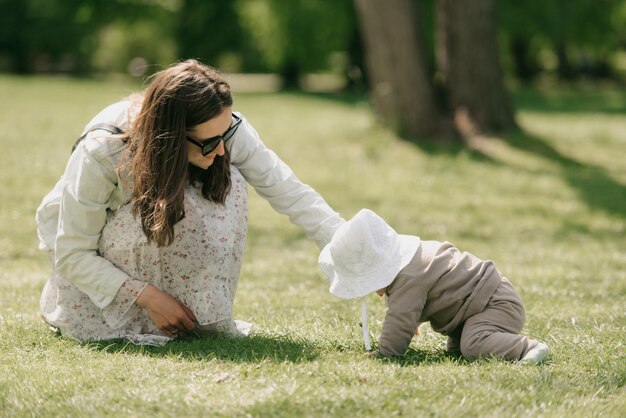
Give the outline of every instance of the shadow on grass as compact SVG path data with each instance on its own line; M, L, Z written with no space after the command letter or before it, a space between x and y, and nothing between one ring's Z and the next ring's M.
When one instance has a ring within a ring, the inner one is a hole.
M235 362L247 362L256 363L262 361L269 361L278 363L287 362L305 362L312 361L319 356L316 346L312 343L301 338L287 335L267 335L255 334L245 337L234 337L223 335L196 337L188 337L173 341L161 347L145 346L138 346L122 340L93 343L86 344L91 348L111 353L120 353L159 357L174 357L189 360L199 360L216 359Z
M609 214L621 217L626 217L626 185L620 183L607 174L603 168L595 165L582 163L561 153L542 138L522 131L513 131L501 137L508 145L521 151L549 161L557 165L562 177L578 194L581 200L590 208L604 211ZM440 155L444 154L457 155L464 153L474 161L498 165L506 164L491 157L478 149L469 147L463 143L453 144L438 144L433 142L419 143L412 142L417 147L430 155Z
M422 151L432 156L457 156L464 155L476 162L495 165L502 166L502 162L476 149L469 147L464 143L460 141L453 141L440 143L435 140L428 140L421 142L405 138L405 140L417 147Z
M434 351L409 348L403 356L397 357L379 357L379 360L387 363L391 363L403 366L413 366L424 365L453 362L459 364L467 364L471 363L460 355L450 353L445 350L438 350Z
M591 91L573 88L566 90L550 90L522 89L514 92L512 96L516 109L526 111L546 113L587 113L626 114L626 92L622 89L614 89L602 88L598 91Z
M521 151L549 161L557 165L561 176L579 196L580 200L592 209L599 210L626 219L626 185L622 184L613 178L601 167L590 164L585 164L561 153L546 140L540 137L521 131L514 131L500 137L508 145ZM476 148L471 148L464 144L456 144L418 143L412 142L421 150L431 155L449 154L454 155L465 153L474 161L498 165L507 164L493 158Z
M510 133L503 138L509 145L525 152L539 156L559 165L562 176L572 188L577 191L582 201L586 203L590 208L602 210L610 214L626 218L626 186L613 179L600 167L588 164L584 164L562 154L542 138L519 131Z

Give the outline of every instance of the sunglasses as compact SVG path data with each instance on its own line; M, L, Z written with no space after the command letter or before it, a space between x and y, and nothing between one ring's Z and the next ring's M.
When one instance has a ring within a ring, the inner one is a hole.
M223 135L216 136L200 141L194 139L187 136L186 140L197 146L201 148L202 155L205 156L211 153L219 144L222 140L226 143L235 133L242 121L241 117L234 114L232 114L233 119L235 120L233 124L225 131Z

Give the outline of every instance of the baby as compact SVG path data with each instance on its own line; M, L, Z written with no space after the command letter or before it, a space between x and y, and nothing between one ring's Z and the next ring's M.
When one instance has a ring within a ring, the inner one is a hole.
M419 237L398 234L380 217L368 209L363 209L337 230L331 241L322 251L319 258L320 269L330 278L330 292L337 297L348 299L361 298L373 292L386 295L388 308L383 325L378 349L380 354L390 356L403 355L409 345L419 323L429 321L434 331L448 336L447 349L451 352L459 352L466 358L498 357L527 364L539 364L548 356L549 350L545 344L519 335L526 319L522 301L507 279L502 276L492 261L482 260L469 253L460 251L448 242L422 241ZM369 345L367 332L363 332L367 346Z

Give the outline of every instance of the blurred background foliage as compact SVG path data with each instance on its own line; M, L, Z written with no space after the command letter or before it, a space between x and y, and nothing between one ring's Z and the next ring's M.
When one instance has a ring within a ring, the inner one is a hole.
M0 71L24 74L41 73L64 73L82 75L123 73L140 76L154 72L177 59L199 58L228 72L280 74L285 86L296 86L304 74L325 73L340 76L346 85L364 85L363 55L358 25L352 0L21 0L0 0ZM529 82L546 77L564 80L585 78L623 80L626 73L626 0L499 0L497 5L501 59L508 79ZM432 0L414 0L420 3L420 17L428 54L434 55L434 8Z

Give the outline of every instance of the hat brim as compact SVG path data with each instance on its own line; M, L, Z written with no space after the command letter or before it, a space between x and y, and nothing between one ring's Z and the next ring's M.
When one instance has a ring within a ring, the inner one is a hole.
M398 272L408 265L412 260L421 244L421 239L417 236L398 234L399 246L399 250L401 261L400 269Z
M375 270L366 272L356 277L340 277L333 266L333 261L330 252L330 244L326 245L321 252L319 258L319 263L321 270L330 278L330 293L339 298L348 299L360 298L378 290L387 287L404 267L409 264L415 255L420 245L421 241L419 237L407 235L398 235L398 243L399 245L397 257L381 266Z

